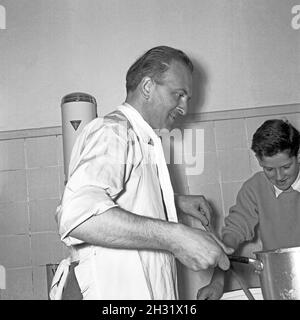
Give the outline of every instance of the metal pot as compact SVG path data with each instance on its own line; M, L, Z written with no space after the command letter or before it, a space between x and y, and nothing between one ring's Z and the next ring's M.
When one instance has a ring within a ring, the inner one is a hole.
M274 250L262 251L254 252L256 259L238 256L229 256L230 261L250 264L254 266L256 272L259 274L262 292L263 296L265 300L300 300L300 247L295 247L291 248L282 248Z

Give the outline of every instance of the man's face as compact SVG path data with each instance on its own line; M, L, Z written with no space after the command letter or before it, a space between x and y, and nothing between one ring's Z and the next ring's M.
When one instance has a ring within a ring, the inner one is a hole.
M154 82L154 86L152 96L152 103L151 114L149 118L149 123L153 129L171 129L176 118L180 115L185 115L187 112L188 104L192 94L192 74L188 68L181 63L174 61L171 64L169 69L165 72L162 80L158 82Z
M261 167L262 167L265 174L269 181L279 189L283 191L288 190L295 181L298 175L299 169L299 163L297 157L295 156L290 157L287 152L280 152L273 156L269 157L264 156L261 158L257 158Z

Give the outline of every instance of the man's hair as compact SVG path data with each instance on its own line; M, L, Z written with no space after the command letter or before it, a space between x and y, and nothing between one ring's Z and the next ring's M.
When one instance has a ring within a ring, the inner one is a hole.
M299 148L300 138L298 130L293 127L288 121L277 119L272 119L264 122L257 130L253 135L252 144L251 148L260 159L265 156L270 158L278 153L286 152L290 157L297 156Z
M145 76L151 77L154 81L158 81L162 79L163 75L169 68L172 61L175 60L182 63L187 66L187 67L193 73L193 65L191 61L187 55L182 51L171 47L165 46L159 46L153 48L149 50L134 62L134 63L129 69L126 76L126 87L127 93L136 89L138 85Z

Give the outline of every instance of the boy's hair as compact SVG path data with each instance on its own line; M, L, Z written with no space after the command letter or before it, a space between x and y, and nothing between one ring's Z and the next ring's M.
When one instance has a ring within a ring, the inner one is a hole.
M161 80L164 74L170 67L170 63L174 60L180 62L186 66L193 73L193 65L191 61L187 55L182 51L171 47L165 46L159 46L153 48L149 50L134 62L134 63L129 69L126 76L126 87L127 93L135 90L142 79L146 76L153 78L153 80L157 81Z
M299 148L300 140L300 136L298 130L293 127L288 121L277 119L272 119L264 122L257 130L253 135L252 144L251 148L259 158L262 158L263 156L270 157L282 152L286 152L290 157L297 156Z

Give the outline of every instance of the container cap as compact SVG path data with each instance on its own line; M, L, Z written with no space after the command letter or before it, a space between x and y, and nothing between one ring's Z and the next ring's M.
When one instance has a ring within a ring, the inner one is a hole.
M97 106L96 99L92 96L86 93L78 92L73 92L75 93L71 93L66 95L62 98L61 106L62 105L65 103L74 102L78 101L79 102L88 102L92 103L96 106Z

